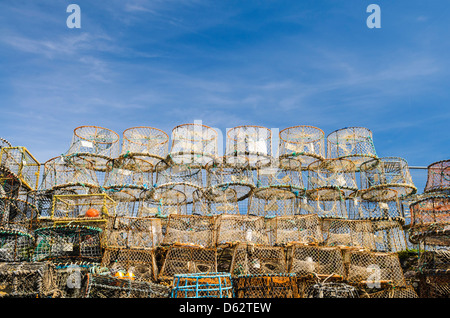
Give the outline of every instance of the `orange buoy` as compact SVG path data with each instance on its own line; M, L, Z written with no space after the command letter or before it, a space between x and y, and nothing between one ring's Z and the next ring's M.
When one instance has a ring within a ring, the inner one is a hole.
M91 208L86 211L85 216L90 217L99 217L100 214L98 210L93 208Z

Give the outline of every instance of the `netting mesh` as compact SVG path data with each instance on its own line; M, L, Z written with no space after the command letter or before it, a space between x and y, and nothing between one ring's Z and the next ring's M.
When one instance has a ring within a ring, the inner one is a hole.
M302 169L302 162L294 158L280 158L276 160L272 159L268 164L266 160L256 162L257 172L257 187L278 187L294 189L298 192L303 193L306 189L306 188L303 182Z
M217 187L210 187L208 188L203 188L195 191L193 195L193 202L192 213L200 215L219 215L224 213L229 214L239 214L239 208L238 203L237 194L235 190L231 188Z
M367 200L356 197L347 201L348 205L349 218L353 219L374 218L380 218L378 217L387 218L394 218L403 217L402 209L397 195L394 199L382 200Z
M314 199L306 198L302 198L300 205L300 214L316 214L320 217L346 218L348 217L347 206L346 208L345 200L340 198L341 193L339 192L331 192L336 190L328 189L331 191L325 196L330 196L333 198L326 200L320 199L321 197L314 194L310 195Z
M199 274L195 273L185 274L178 274L174 275L170 297L173 298L233 298L233 288L231 275L228 273L218 272L216 273L211 273Z
M375 243L372 224L369 220L354 220L330 218L324 218L322 221L322 231L324 239L324 244L328 246L337 246L358 247L373 250L375 249Z
M334 131L327 136L327 158L346 158L354 162L358 168L361 164L369 159L378 157L374 146L372 133L369 129L362 127L347 127Z
M221 214L216 220L216 229L217 245L233 244L243 242L266 245L269 244L269 237L266 228L265 218L260 216L238 215Z
M375 244L375 248L377 251L390 252L396 252L403 251L408 249L408 242L406 236L405 230L403 228L405 222L403 218L376 218L370 220L372 224L374 236Z
M303 169L306 169L309 164L318 159L325 159L325 136L323 131L319 128L303 125L301 126L297 126L286 128L280 131L279 136L279 153L280 157L292 157L300 161Z
M106 128L94 126L81 126L74 129L71 144L66 154L66 155L77 154L85 154L94 155L90 158L98 157L99 161L102 156L105 160L119 157L120 145L120 136L115 132Z
M318 283L311 286L308 292L308 296L311 298L360 298L357 289L353 286L340 282L326 282L324 283Z
M0 297L46 297L50 295L56 287L55 276L55 266L49 262L36 263L24 262L9 262L7 263L0 263Z
M360 165L361 189L373 189L377 190L385 188L396 190L399 196L407 196L416 193L418 189L414 186L407 162L403 158L393 157L385 157L368 160Z
M138 213L139 216L159 216L166 217L172 214L186 215L187 211L188 199L181 185L172 185L174 186L161 187L157 188L153 191L141 193L140 202ZM189 191L193 191L190 187Z
M409 208L411 215L411 227L417 232L425 232L429 230L440 230L446 229L450 223L450 197L446 196L432 196L412 203Z
M319 217L315 214L310 214L308 215L278 216L267 220L266 222L269 233L270 241L271 245L283 245L294 242L305 243L319 243L323 241L323 238L321 228L321 223Z
M258 245L251 243L239 243L234 248L230 272L232 276L245 275L270 274L286 273L286 263L285 252L283 248L266 245Z
M29 190L36 190L38 186L40 170L40 164L38 160L24 147L2 147L0 153L0 165L5 167L9 169L12 173L18 177L23 185Z
M87 282L87 276L91 267L85 267L73 264L69 264L67 265L56 265L55 274L55 278L56 290L51 294L52 298L83 298L85 295L86 286Z
M11 170L5 167L0 165L0 197L6 197L17 198L20 192L22 185L22 184L18 176L14 174Z
M0 227L0 262L16 262L29 261L33 252L34 244L34 239L31 233L27 232L14 230L6 228Z
M444 272L438 272L434 271L426 272L428 271L419 272L419 296L422 298L450 298L450 276L447 270Z
M397 298L395 299L402 298L418 298L418 294L412 286L403 286L399 287L389 287L385 288L382 290L374 292L371 292L366 294L366 298Z
M215 220L213 216L187 215L177 215L171 214L168 218L166 230L163 240L163 244L167 245L180 243L185 244L191 244L203 247L211 247L215 245Z
M443 191L450 190L450 159L441 161L433 163L428 166L428 171L427 180L424 192L430 192Z
M13 198L7 197L0 197L0 226L5 228L18 230L23 231L31 230L34 223L36 223L38 215L38 211L37 207L33 204L24 200L20 199Z
M264 274L249 274L233 277L233 282L236 298L299 298L298 288L296 282L295 275L287 273L266 273Z
M150 188L153 184L153 174L154 166L150 161L131 156L127 156L125 157L116 158L109 161L106 166L105 179L103 185L105 189L111 188L120 189L124 186L146 189Z
M255 189L250 195L248 203L248 214L251 215L265 216L267 217L272 216L295 215L298 211L298 199L297 194L289 189L274 187L266 187Z
M124 279L101 275L88 274L88 284L85 296L87 298L168 298L170 294L170 289L166 286L149 282L141 281L135 281L128 279Z

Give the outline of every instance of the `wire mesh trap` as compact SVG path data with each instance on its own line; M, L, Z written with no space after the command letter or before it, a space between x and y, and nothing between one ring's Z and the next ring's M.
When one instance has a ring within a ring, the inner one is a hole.
M323 218L321 223L323 236L325 245L330 246L339 246L363 248L369 250L374 250L375 248L374 232L372 224L370 220L354 220L331 218Z
M37 207L33 204L24 200L16 198L4 197L0 197L0 226L4 228L17 230L26 232L32 229L33 225L37 222L38 212Z
M353 286L340 282L326 282L324 283L318 283L313 285L310 292L309 297L314 298L360 298L357 289Z
M419 278L419 298L450 298L450 275L448 269L444 270L428 270L426 269L421 271L417 274Z
M215 218L212 216L188 215L179 215L171 214L168 218L166 229L162 244L166 245L177 244L190 244L203 247L211 247L215 246Z
M0 197L6 197L17 198L22 189L22 183L17 175L14 174L11 170L4 166L0 166Z
M28 262L8 262L6 263L0 263L0 298L7 297L27 297L31 298L51 296L56 287L55 276L55 266L49 262L32 263Z
M181 274L204 273L212 273L217 272L217 248L206 248L184 245L174 245L169 247L163 261L163 263L158 275L158 280L172 282L175 275Z
M215 187L209 187L196 190L193 194L193 200L192 213L198 215L220 215L224 213L229 214L239 214L239 209L237 195L235 190L231 188Z
M153 176L154 166L150 161L131 156L124 157L116 158L108 161L106 165L105 179L103 184L103 188L120 190L124 187L135 188L145 190L153 186Z
M254 190L251 194L248 201L248 214L251 215L270 217L276 216L291 215L297 214L298 208L298 195L296 192L289 189L274 187L262 187Z
M174 185L173 186L161 187L154 189L154 191L142 192L140 196L140 203L138 211L138 216L152 216L167 217L172 214L187 215L187 211L188 199L181 185Z
M34 239L33 235L29 232L22 231L0 227L0 262L20 262L29 261L33 253L34 245Z
M302 162L294 158L279 158L277 159L265 160L256 162L257 178L257 187L273 187L286 188L299 193L299 195L303 194L306 188L303 182L302 169Z
M403 251L408 249L408 243L405 230L404 229L405 220L399 217L395 218L386 218L380 217L378 218L373 218L369 219L372 224L375 243L375 250L382 252L396 252Z
M15 175L19 178L23 186L30 190L36 190L38 186L40 170L40 164L38 160L24 147L2 147L0 151L0 165L7 168Z
M364 290L364 293L361 298L396 298L394 299L403 298L419 298L417 293L413 287L408 285L407 286L393 287L387 287L381 290L375 292L368 290Z
M377 218L400 218L404 217L400 201L397 195L394 195L392 199L389 197L384 200L382 198L378 197L373 200L369 200L363 199L358 196L347 200L348 206L348 212L349 218L354 219Z
M170 288L166 286L154 283L142 281L138 281L127 279L111 277L106 275L88 274L88 281L85 294L85 298L168 298L170 294Z
M444 160L433 163L428 166L427 171L428 169L427 180L426 185L424 191L426 193L439 192L443 191L448 192L450 189L450 159L448 160Z
M323 131L316 127L303 125L285 128L279 132L279 154L280 158L294 158L300 161L303 171L307 168L310 163L317 160L321 160L325 159L325 136Z
M326 192L321 192L320 196L316 193L310 193L308 197L304 197L301 199L300 208L299 210L300 214L316 214L320 217L331 218L348 218L348 215L346 203L343 197L339 197L342 193L334 191L336 189L326 189L330 191L325 195L327 199L323 199L322 196Z
M323 241L323 237L321 227L321 222L319 218L316 214L309 214L307 215L279 216L272 218L266 220L267 232L268 230L271 245L284 245L296 242L301 243L320 243Z
M239 243L234 248L232 260L230 268L230 272L233 276L244 275L267 274L286 273L286 263L285 252L282 247L276 247L268 245L258 245L250 243Z
M360 165L361 189L366 189L368 193L365 195L370 195L370 191L373 190L377 191L380 189L392 189L396 191L397 195L402 196L408 196L417 192L417 188L414 186L408 165L405 159L397 157L385 157L381 158L377 158L366 161Z
M229 273L219 272L213 273L202 273L178 274L174 275L170 297L173 298L233 298L234 295L231 275Z
M264 245L269 245L269 238L266 227L266 223L264 217L259 216L241 215L220 214L215 221L216 227L216 242L217 246L225 246L245 242Z
M354 162L357 168L364 162L372 158L377 158L377 156L373 140L372 132L368 129L363 127L348 127L340 129L334 131L327 136L327 158L346 158Z
M233 277L233 282L235 297L238 298L299 298L298 287L297 287L295 274L289 273L262 273L260 274L246 274Z
M56 264L63 263L90 262L88 263L100 263L102 255L102 250L100 238L102 231L100 228L80 225L60 225L41 228L34 231L36 242L36 246L32 257L32 261L37 262L49 260Z

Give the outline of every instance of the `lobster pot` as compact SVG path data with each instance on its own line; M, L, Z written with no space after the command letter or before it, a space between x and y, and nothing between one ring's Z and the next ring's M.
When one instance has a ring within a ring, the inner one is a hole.
M57 287L57 292L53 292L52 298L83 298L87 286L87 276L91 268L90 266L82 266L75 264L69 263L71 264L56 265L55 272L55 283Z
M424 191L426 193L443 192L448 193L450 189L450 159L444 160L433 163L428 166L427 171L428 169L427 180L426 185Z
M137 157L128 156L113 159L109 161L106 166L105 179L103 186L106 189L116 189L120 190L123 186L131 187L141 189L149 189L153 184L153 174L154 166L150 161L137 158Z
M185 215L170 214L168 218L166 230L162 243L165 245L169 245L178 243L183 244L190 244L203 247L213 247L215 244L215 220L213 216Z
M120 151L120 136L115 132L106 128L94 126L81 126L74 129L71 145L66 153L68 155L76 154L94 161L103 162L113 158L118 158Z
M233 284L236 298L258 298L262 299L279 298L300 298L300 297L296 283L296 278L294 274L286 273L262 273L258 274L246 274L233 277Z
M271 160L271 164L267 165L266 161L260 161L256 163L257 169L257 183L258 187L274 187L287 188L304 194L306 188L303 182L302 169L302 165L299 160L292 158L280 158L275 160Z
M286 273L286 263L285 252L283 248L266 245L258 245L251 243L239 243L234 248L230 270L233 277L241 275L252 275L267 274Z
M0 150L5 147L12 147L11 143L7 140L6 139L0 138Z
M334 131L327 136L327 158L345 158L354 162L357 168L364 162L373 158L377 158L377 156L373 140L372 132L368 129L363 127L347 127Z
M217 131L210 127L200 124L195 123L193 124L183 124L175 127L172 131L172 143L169 155L173 162L177 164L195 164L203 167L214 159L218 153L218 135Z
M437 270L435 271L443 270L448 270L450 266L450 250L448 247L442 248L443 247L438 248L436 247L425 249L421 246L420 251L418 266L422 269L430 271Z
M247 125L232 128L227 132L226 143L226 155L229 156L243 157L248 159L251 167L254 168L258 161L269 160L272 155L272 141L271 130L264 127Z
M347 200L348 206L349 218L354 219L377 218L392 218L403 217L402 207L401 207L399 198L395 195L392 200L388 198L385 202L377 199L373 200L367 200L356 197L352 199Z
M51 296L52 292L56 288L55 277L55 267L52 263L48 262L35 263L29 262L7 262L3 263L0 263L0 297L10 298L34 298L38 297L42 298Z
M158 280L163 281L173 281L174 275L196 273L198 274L203 273L212 273L217 272L217 250L214 248L206 248L194 246L182 245L174 245L169 248L166 254L160 271L158 276Z
M370 250L375 250L375 243L372 223L368 220L354 220L330 218L324 218L322 221L322 229L325 245L330 246L358 247Z
M215 273L209 273L199 274L195 273L181 274L175 274L173 279L172 288L170 296L172 298L233 298L234 295L231 275L228 273L219 272Z
M368 298L392 298L396 299L405 298L419 298L419 297L413 286L409 285L405 286L397 287L388 287L380 291L372 292L373 293L368 293Z
M61 156L50 159L44 163L44 170L41 183L40 184L39 190L53 190L67 188L81 187L85 189L85 193L89 192L89 189L99 187L99 183L91 162L79 156L74 155L72 156Z
M122 145L120 155L121 157L130 156L144 160L154 165L159 161L167 157L169 148L169 135L160 129L149 127L142 127L132 127L127 129L123 132Z
M134 248L153 248L158 246L162 241L162 223L160 218L142 217L115 216L113 217L108 217L105 236L105 244L107 247L118 248L123 248L127 247Z
M33 252L34 242L34 238L29 232L21 231L0 227L0 262L20 262L29 261Z
M406 236L405 230L403 228L405 222L404 219L399 217L395 218L387 218L380 217L376 218L371 218L369 219L372 224L373 231L375 244L375 250L383 252L398 252L403 251L408 249L408 242Z
M117 188L110 188L105 190L105 194L115 203L115 215L119 216L130 217L134 217L139 216L141 195L145 190L140 189L142 188L126 185L121 186L123 187Z
M60 225L41 228L34 231L36 241L36 245L32 259L34 262L48 260L54 263L83 262L100 263L102 254L100 236L103 231L99 228L81 225Z
M134 276L134 280L139 281L155 282L157 278L158 270L156 262L155 249L153 248L124 248L106 247L101 261L101 265L109 269L113 272L132 273Z
M419 298L443 298L448 299L450 294L450 276L447 270L423 270L422 272L418 272L419 280Z
M106 217L109 215L114 216L115 214L116 203L106 194L102 193L102 194L69 195L55 195L53 198L53 204L51 216L51 220L61 223L86 223L90 225L96 225L104 228L106 221ZM89 213L94 213L93 215Z
M24 147L2 147L0 151L0 166L3 166L9 169L14 175L18 177L24 187L28 190L36 190L39 184L40 164L38 160Z
M227 214L239 214L239 210L237 196L236 191L231 188L226 188L224 191L224 187L213 187L209 188L205 188L201 189L195 191L193 197L193 214L202 215L219 215L224 213Z
M348 215L345 200L337 198L333 199L325 200L307 198L301 200L300 209L301 214L316 214L320 217L331 218L347 218Z
M22 189L22 184L18 176L14 174L11 170L3 166L0 166L0 197L4 197L17 198Z
M323 131L316 127L303 125L282 129L279 134L279 156L282 158L294 158L301 162L302 169L305 170L311 162L318 160L322 160L326 158L325 149L325 135Z
M369 192L374 189L376 190L383 189L391 189L396 190L399 196L407 196L416 193L417 189L412 180L406 160L396 157L386 157L382 158L378 158L369 160L360 165L361 188L365 189Z
M234 215L222 214L216 218L217 246L224 246L237 243L252 243L262 245L269 245L269 237L266 228L265 218L260 216L238 215Z
M340 282L327 282L323 283L319 283L315 284L311 287L310 297L313 298L359 298L357 289L353 286Z
M239 201L247 198L249 194L255 186L255 183L253 179L253 171L250 167L249 159L245 157L223 156L210 163L205 167L206 173L206 186L216 188L220 188L220 187L234 190Z
M350 252L347 276L347 281L352 285L357 285L371 289L373 288L380 289L386 288L386 286L392 286L397 287L406 286L406 283L397 253L374 252L370 251L359 251L355 250Z
M170 294L170 288L166 286L144 281L135 281L128 279L117 278L104 275L92 274L88 274L88 285L86 291L85 298L106 298L104 299L114 298L168 298Z
M141 195L138 216L144 217L147 216L154 216L167 217L172 214L187 215L187 204L188 206L187 197L182 186L178 185L178 187L161 187L149 192L143 192Z
M344 262L342 254L338 247L334 247L311 245L295 243L288 247L287 253L288 257L288 273L294 273L299 277L309 277L312 275L319 277L319 278L340 279L345 275Z
M274 187L256 188L250 195L248 203L248 214L253 215L269 217L277 216L292 215L297 214L298 210L298 198L296 193L288 189Z
M358 186L356 180L356 176L355 172L356 168L355 164L351 161L346 159L327 159L315 161L308 166L308 190L316 190L319 196L323 191L325 196L329 188L341 190L346 196L358 190Z
M37 223L38 211L37 207L29 202L19 199L12 198L6 197L0 197L0 226L21 231L26 231L30 230L35 223Z
M271 245L286 245L294 242L305 243L319 243L323 241L323 239L320 224L320 220L316 214L310 214L308 215L278 216L267 220L266 222L269 234Z

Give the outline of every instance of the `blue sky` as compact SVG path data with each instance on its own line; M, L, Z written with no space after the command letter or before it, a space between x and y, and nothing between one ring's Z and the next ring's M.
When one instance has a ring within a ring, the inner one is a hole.
M42 162L67 151L75 128L82 125L94 125L109 128L121 135L126 128L137 126L152 126L170 133L176 125L202 120L203 124L223 130L240 125L249 124L281 129L297 125L311 125L321 128L327 135L337 129L350 126L367 126L373 133L375 146L379 156L398 156L406 159L411 166L426 166L433 162L450 158L449 124L450 120L450 37L450 5L447 0L420 1L348 0L273 1L135 0L88 1L84 0L58 1L16 1L0 2L0 136L16 146L25 146ZM72 2L81 7L81 29L70 29L66 27L67 7ZM369 29L366 25L367 5L377 3L381 9L381 29ZM416 185L422 192L424 185L424 171L411 171Z

